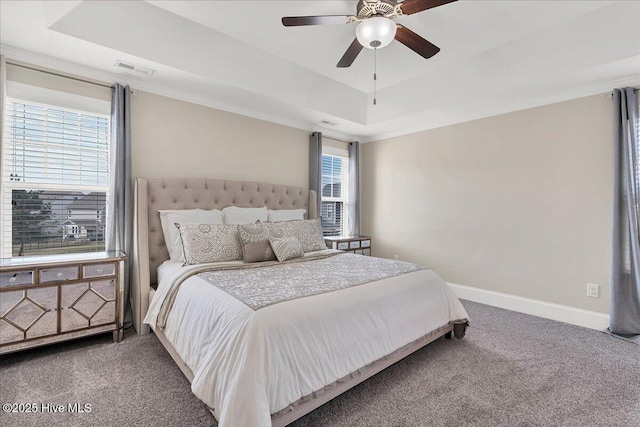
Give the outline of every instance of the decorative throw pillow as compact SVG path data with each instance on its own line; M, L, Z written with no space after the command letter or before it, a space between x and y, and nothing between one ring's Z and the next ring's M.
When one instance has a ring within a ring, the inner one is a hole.
M197 209L187 209L183 210L159 210L160 218L166 245L171 261L185 262L182 243L179 231L174 225L175 223L184 224L223 224L223 216L221 211L216 209L209 210Z
M242 260L242 251L236 225L224 224L176 224L181 236L186 260L185 265L238 260Z
M268 209L268 221L271 222L289 221L294 220L303 220L307 209L284 209L274 210Z
M266 207L254 208L247 208L232 206L222 209L225 224L253 224L259 221L267 221L268 217L268 212Z
M238 231L242 247L244 261L248 263L275 260L276 258L269 241L269 235L267 230L263 228L259 222L258 224L244 225L238 225Z
M277 238L271 237L269 240L275 254L279 262L283 262L290 259L301 257L305 254L304 253L301 243L294 237L287 237Z
M296 237L302 246L304 252L308 252L322 250L326 249L326 246L319 218L308 220L299 220L280 222L266 223L262 223L263 227L267 229L270 237L278 238L285 237Z

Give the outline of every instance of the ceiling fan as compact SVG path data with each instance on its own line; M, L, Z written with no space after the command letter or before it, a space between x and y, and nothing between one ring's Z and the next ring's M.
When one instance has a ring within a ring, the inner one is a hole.
M406 27L395 22L397 16L410 15L456 1L457 0L359 0L357 4L357 12L355 16L338 15L283 17L282 22L284 26L299 26L314 25L359 23L356 29L356 37L336 66L342 68L351 66L363 47L375 49L387 46L394 38L412 50L425 58L429 58L440 52L439 48Z

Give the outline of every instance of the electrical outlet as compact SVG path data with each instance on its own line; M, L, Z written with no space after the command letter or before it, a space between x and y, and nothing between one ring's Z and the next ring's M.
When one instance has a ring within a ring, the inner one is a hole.
M399 260L399 254L398 256L397 254L393 256L394 260Z
M599 298L599 291L600 286L597 284L588 283L587 286L587 296L590 297L595 298Z

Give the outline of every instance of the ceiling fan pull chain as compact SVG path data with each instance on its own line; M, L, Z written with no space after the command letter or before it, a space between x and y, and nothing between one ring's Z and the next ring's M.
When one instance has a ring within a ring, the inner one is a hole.
M374 83L374 92L373 105L375 106L377 103L376 97L377 91L377 48L374 48L374 73L373 77Z

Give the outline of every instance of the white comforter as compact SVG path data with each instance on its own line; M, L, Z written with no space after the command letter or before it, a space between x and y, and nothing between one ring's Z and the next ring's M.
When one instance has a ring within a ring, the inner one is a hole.
M271 426L270 414L278 412L292 403L385 356L451 321L465 320L468 316L462 305L441 278L431 270L422 270L337 291L283 302L254 311L226 293L195 275L181 285L163 332L194 375L192 392L214 410L221 427L252 426ZM155 331L159 309L173 279L187 268L175 263L165 263L162 267L162 277L145 320Z

